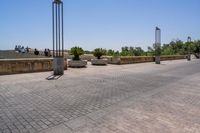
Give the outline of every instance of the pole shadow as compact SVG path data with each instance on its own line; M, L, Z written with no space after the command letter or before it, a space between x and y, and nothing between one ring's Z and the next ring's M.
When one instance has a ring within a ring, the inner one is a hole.
M50 75L50 76L45 79L47 80L57 80L63 75Z

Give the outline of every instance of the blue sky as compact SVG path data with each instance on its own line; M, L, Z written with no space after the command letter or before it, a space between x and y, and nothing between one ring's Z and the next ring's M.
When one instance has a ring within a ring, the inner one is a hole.
M200 0L63 0L64 2L65 48L69 49L74 46L80 46L87 50L92 50L99 47L110 49L120 50L122 46L140 46L145 49L153 44L154 40L154 30L155 26L159 26L162 31L162 43L167 43L174 39L178 38L184 41L186 41L187 36L191 36L193 40L200 39ZM22 45L41 49L48 48L52 48L51 4L52 0L1 0L0 7L0 49L13 49L15 45L21 44Z

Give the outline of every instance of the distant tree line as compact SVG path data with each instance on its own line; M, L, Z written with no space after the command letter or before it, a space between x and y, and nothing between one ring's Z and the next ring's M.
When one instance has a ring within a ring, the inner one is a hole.
M188 42L184 42L180 40L175 40L177 41L172 41L168 44L163 44L160 48L159 46L159 51L158 51L160 55L182 55L193 54L197 57L199 57L200 51L200 40L196 41ZM107 50L105 50L107 56L156 56L154 55L158 53L157 52L155 46L155 45L151 47L149 46L147 50L148 51L143 50L141 47L125 46L121 48L121 51L116 51L111 49ZM85 51L86 54L92 54L92 52L90 51Z
M163 44L161 47L161 55L182 55L193 54L197 56L198 58L200 51L200 40L196 41L188 42L184 42L180 40L175 40L177 41L172 41L168 44ZM154 46L152 49L152 47L148 47L148 55L154 55L155 51L155 50Z

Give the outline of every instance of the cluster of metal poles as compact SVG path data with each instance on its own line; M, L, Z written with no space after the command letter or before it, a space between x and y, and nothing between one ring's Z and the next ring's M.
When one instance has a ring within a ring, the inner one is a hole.
M53 25L52 23L53 27L53 57L63 57L64 55L64 39L63 18L63 2L60 0L54 0L52 4L52 11Z

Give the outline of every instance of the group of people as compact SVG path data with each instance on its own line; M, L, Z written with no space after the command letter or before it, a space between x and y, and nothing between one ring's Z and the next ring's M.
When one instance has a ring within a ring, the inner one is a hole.
M30 48L27 46L25 49L25 47L20 45L16 45L15 47L15 51L21 53L29 53Z
M42 55L50 57L51 56L51 52L50 49L45 49L44 52L40 51L36 48L35 47L34 51L30 48L27 46L25 49L25 47L20 45L16 45L15 47L15 51L19 53L33 53L35 55Z
M44 51L44 55L50 57L51 55L50 49L45 49ZM40 53L40 51L39 50L35 48L34 53L35 55L39 55ZM41 54L42 55L43 55L42 51Z
M50 49L45 49L44 51L44 55L50 57L48 56L52 56L51 55Z

